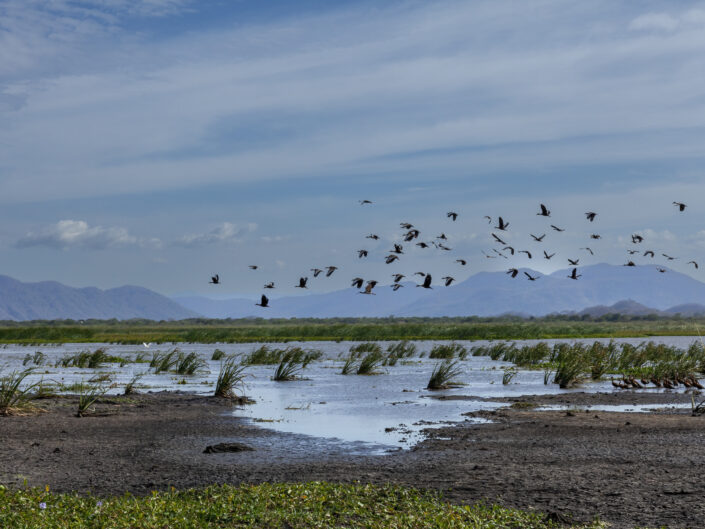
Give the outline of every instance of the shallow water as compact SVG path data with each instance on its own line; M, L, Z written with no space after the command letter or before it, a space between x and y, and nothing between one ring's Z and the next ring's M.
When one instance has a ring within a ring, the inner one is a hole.
M247 418L259 426L285 432L308 435L367 448L375 452L410 447L419 440L423 429L468 419L462 414L473 411L488 410L507 405L482 399L528 395L556 394L574 391L614 391L608 381L587 384L573 390L562 390L555 384L544 385L542 371L519 370L509 385L502 385L503 369L512 365L485 357L469 357L462 362L463 372L456 380L464 385L456 388L433 392L425 389L432 369L438 361L424 358L415 358L399 361L396 366L383 368L374 376L341 375L342 358L354 342L290 342L285 345L322 350L322 359L309 365L300 375L305 379L288 382L271 381L276 366L248 366L245 393L256 400L256 404L235 409L231 415ZM139 391L181 390L205 395L212 394L221 362L209 360L216 347L227 354L246 355L261 344L166 344L149 346L97 344L66 344L54 346L28 346L12 345L0 347L0 366L3 372L21 368L24 356L41 350L47 357L46 364L38 368L28 381L46 380L64 384L88 380L98 373L109 373L113 382L118 384L110 393L121 393L125 384L138 374L143 374L137 385ZM66 354L104 347L110 355L134 357L137 352L168 351L176 346L185 352L195 351L208 362L208 372L191 376L151 373L148 364L109 364L98 370L53 367ZM685 348L693 342L693 337L658 337L652 341ZM466 395L478 397L478 400L437 400L430 395ZM595 339L581 340L524 340L514 342L520 345L543 341L548 343L580 341L590 343ZM448 342L426 341L416 343L419 353L429 351L435 344ZM489 343L484 341L459 342L468 348ZM589 410L628 411L606 407L592 406ZM645 339L617 339L616 342L642 343ZM648 404L643 411L658 407ZM640 406L630 406L635 411L642 411Z

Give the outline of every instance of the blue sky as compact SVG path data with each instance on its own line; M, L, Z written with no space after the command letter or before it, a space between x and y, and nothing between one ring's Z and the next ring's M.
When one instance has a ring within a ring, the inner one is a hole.
M311 288L320 291L345 287L354 275L386 282L392 270L382 262L403 221L415 223L428 241L444 230L453 253L409 249L398 270L413 273L417 268L462 279L477 271L506 269L509 260L482 257L492 246L484 215L502 215L513 223L507 236L516 247L533 248L527 234L547 228L535 214L541 201L549 204L555 221L569 229L547 241L562 261L514 260L512 264L549 272L564 266L595 230L602 235L592 262L625 263L630 233L646 233L648 247L680 257L668 265L700 278L687 260L705 258L705 161L705 4L685 2L459 2L295 2L131 0L0 0L0 272L24 281L57 280L73 286L139 284L163 293L215 293L207 277L219 272L224 282L216 295L257 295L265 281L276 281L279 295L292 293L295 280L314 266L337 265L341 272ZM685 214L675 214L673 199L689 203ZM586 224L583 211L598 211L596 224ZM367 262L356 259L358 248L372 250ZM470 266L457 270L451 261L467 257ZM452 208L461 216L451 225L444 214ZM384 240L373 244L363 236L377 231ZM372 207L357 205L362 197L375 200ZM257 263L261 269L250 275L246 265Z

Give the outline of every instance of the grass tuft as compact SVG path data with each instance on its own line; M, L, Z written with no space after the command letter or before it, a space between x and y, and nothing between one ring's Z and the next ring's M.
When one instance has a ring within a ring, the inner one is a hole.
M428 383L427 389L432 390L437 390L446 389L454 385L452 379L463 372L459 366L458 361L449 359L436 364Z
M236 398L235 389L239 386L244 388L244 371L246 366L238 364L235 358L229 358L222 362L215 389L214 396L224 398Z

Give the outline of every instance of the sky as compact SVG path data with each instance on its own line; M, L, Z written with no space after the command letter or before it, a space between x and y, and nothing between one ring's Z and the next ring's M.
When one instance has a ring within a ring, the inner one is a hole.
M299 292L293 285L313 267L338 266L331 278L310 280L310 292L344 289L357 276L389 283L393 272L451 275L460 281L477 272L527 266L546 274L568 266L568 256L582 264L627 262L633 232L646 236L639 250L655 249L658 260L636 256L637 264L658 262L702 280L705 264L705 4L696 2L533 1L404 1L104 0L0 0L0 273L27 282L54 280L76 287L140 285L168 295L199 294L215 297L258 296L265 282L275 281L274 297ZM387 266L383 259L402 233L399 222L413 222L426 242L445 232L450 252L406 246L401 261ZM538 257L492 258L492 226L499 215L511 223L503 240ZM553 212L550 220L536 215L542 202ZM547 232L545 243L533 243L529 235ZM593 224L584 219L586 210L599 213ZM544 248L557 256L549 261L539 256ZM358 249L369 249L368 259L357 259ZM460 213L455 223L446 217L448 210ZM681 214L672 201L689 204ZM207 283L218 272L222 285ZM660 252L679 258L666 263ZM546 220L567 230L554 232ZM686 262L702 259L700 270ZM592 246L594 257L579 249Z

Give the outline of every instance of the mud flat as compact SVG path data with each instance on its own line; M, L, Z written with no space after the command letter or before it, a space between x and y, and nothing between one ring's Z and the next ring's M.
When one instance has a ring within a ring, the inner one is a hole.
M428 438L411 449L383 455L368 455L348 443L335 443L313 437L272 431L245 419L233 418L231 405L219 399L176 393L146 394L105 399L90 417L75 418L75 398L63 397L40 401L46 411L32 416L0 417L0 484L13 487L49 485L54 492L75 491L103 496L124 493L145 494L152 490L206 486L215 483L256 483L266 481L333 481L390 482L442 491L451 502L470 503L483 500L509 506L555 513L575 521L590 520L597 516L617 527L702 527L705 523L705 487L702 474L705 467L705 417L692 417L682 406L690 402L689 394L617 392L600 394L577 393L537 397L513 397L506 402L528 402L540 406L562 404L570 407L562 411L541 411L518 406L474 413L492 421L486 424L462 423L427 431ZM663 410L653 413L604 412L585 407L596 405L631 405L637 401ZM203 453L207 447L224 443L239 443L235 452Z

